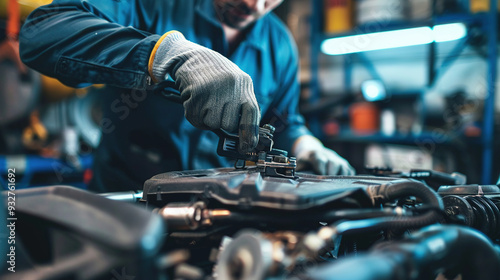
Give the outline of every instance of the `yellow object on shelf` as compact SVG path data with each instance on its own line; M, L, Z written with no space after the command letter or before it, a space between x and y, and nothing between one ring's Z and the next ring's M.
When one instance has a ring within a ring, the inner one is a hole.
M26 18L32 11L38 7L44 5L49 4L53 1L51 0L20 0L16 1L19 3L20 8L21 18ZM7 5L9 1L10 0L0 0L0 18L6 18L7 16Z
M470 0L470 9L471 13L486 12L490 10L490 0ZM497 6L500 11L500 1L497 1Z
M45 145L48 138L48 132L46 128L41 121L39 117L39 111L35 109L30 115L30 122L29 126L24 129L22 136L22 141L24 146L29 149L34 150L38 150L42 149Z
M325 23L324 21L325 28L325 32L330 33L336 33L350 31L353 27L353 0L324 0L325 12Z

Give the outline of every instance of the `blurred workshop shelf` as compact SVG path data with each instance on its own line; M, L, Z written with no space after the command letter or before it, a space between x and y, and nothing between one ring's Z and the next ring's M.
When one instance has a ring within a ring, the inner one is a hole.
M355 133L349 130L346 130L335 136L329 136L325 137L325 142L337 142L378 143L400 144L417 145L424 143L435 143L441 145L454 145L458 141L462 141L469 144L480 144L480 137L462 137L455 135L445 135L440 133L426 132L415 134L407 133L409 134L396 133L392 135L385 135L379 132L370 134Z
M444 58L440 59L441 64L437 66L438 54L437 48L438 42L434 41L428 44L427 60L428 64L427 87L420 91L424 93L430 89L443 74L461 55L471 36L477 36L478 29L486 39L484 45L487 52L485 59L487 63L487 70L485 76L487 81L486 90L487 94L483 104L484 106L480 128L481 133L480 137L452 137L435 144L453 144L458 140L463 143L479 145L482 151L481 168L481 184L492 184L494 115L497 69L497 28L498 16L496 0L489 0L489 11L477 13L457 12L436 15L434 9L429 19L401 20L386 21L381 24L373 24L369 22L355 27L351 31L332 33L323 31L324 15L325 8L323 0L312 0L311 35L310 65L311 77L309 85L311 94L308 101L309 107L313 107L320 103L323 97L321 93L319 77L321 46L324 41L331 38L336 38L375 32L392 31L417 27L433 26L452 23L464 23L469 31L474 27L474 32L468 32L466 37L457 41L456 45ZM432 135L426 133L415 135L411 134L401 135L385 136L379 133L372 135L357 135L348 131L342 131L334 137L325 136L319 117L319 113L308 115L308 122L313 133L326 142L335 141L393 143L410 145L416 142L432 139ZM344 72L344 92L348 92L352 89L353 61L360 62L374 79L382 79L373 63L364 52L339 55L344 57L342 68ZM467 10L471 6L468 2Z

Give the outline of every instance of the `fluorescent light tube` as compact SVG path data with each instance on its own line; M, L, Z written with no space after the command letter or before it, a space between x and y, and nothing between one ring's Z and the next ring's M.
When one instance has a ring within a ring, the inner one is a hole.
M331 55L338 55L361 52L386 49L427 44L434 42L443 42L457 40L467 35L467 30L464 24L460 23L437 25L432 28L428 27L420 27L372 33L327 39L321 44L321 51L326 54Z
M436 42L443 42L457 40L463 38L467 35L467 29L465 25L461 23L451 23L453 24L448 24L438 25L434 26L433 30L434 40Z

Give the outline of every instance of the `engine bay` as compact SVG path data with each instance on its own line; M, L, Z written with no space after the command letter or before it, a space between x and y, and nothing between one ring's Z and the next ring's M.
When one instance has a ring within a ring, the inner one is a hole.
M320 272L347 261L355 262L359 256L375 256L391 258L388 254L389 249L399 251L410 243L417 248L429 246L428 242L441 242L440 254L449 254L458 243L439 236L455 230L450 224L467 226L476 228L494 240L498 237L498 200L494 197L500 193L497 186L462 185L442 186L437 193L423 181L413 179L383 176L319 176L299 173L295 179L265 176L255 168L241 169L220 169L200 171L174 172L157 175L146 182L141 202L160 215L167 224L170 239L180 246L171 249L187 248L210 259L215 266L203 272L217 279L266 279L270 277L298 277L302 279L389 279L399 273L407 274L404 279L435 279L439 270L431 262L437 252L428 252L428 257L417 256L409 251L403 256L414 265L423 265L419 271L399 269L406 263L402 262L389 269L385 278L359 278L350 274L322 277ZM450 279L475 268L446 264ZM203 253L203 240L216 240L220 245L218 249L209 246ZM499 257L491 243L491 253ZM469 279L487 279L476 275ZM365 264L360 259L358 264L372 266L369 262ZM373 266L374 273L381 267Z
M367 169L366 175L346 176L323 176L296 172L296 160L285 152L273 148L273 127L261 127L258 147L246 155L238 152L238 137L222 131L217 132L220 138L218 153L237 160L234 168L171 172L159 174L146 181L142 190L119 193L95 194L65 186L36 188L17 191L16 214L20 221L17 232L20 251L17 256L19 273L2 279L217 279L227 280L292 279L364 280L373 279L497 279L500 274L500 189L495 185L466 185L466 177L458 173L449 174L428 170L413 170L409 172L397 172L387 168Z

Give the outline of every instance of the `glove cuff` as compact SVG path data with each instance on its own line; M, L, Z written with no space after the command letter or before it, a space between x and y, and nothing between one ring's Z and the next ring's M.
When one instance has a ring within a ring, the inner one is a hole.
M305 152L310 151L320 150L324 148L324 145L317 138L310 135L304 135L300 137L295 141L295 142L292 149L292 154L297 157L301 154Z
M148 71L154 83L158 83L165 79L164 78L167 72L166 67L159 62L163 61L167 52L172 46L175 43L181 41L187 41L181 32L173 30L166 33L161 37L155 45L150 55L148 66Z

